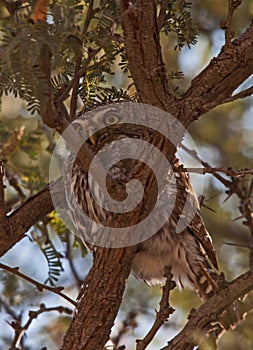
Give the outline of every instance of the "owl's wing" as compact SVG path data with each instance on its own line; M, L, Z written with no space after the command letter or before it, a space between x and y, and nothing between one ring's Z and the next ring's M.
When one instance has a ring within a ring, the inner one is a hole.
M205 226L200 212L199 203L195 192L190 183L188 175L185 173L181 173L177 178L177 190L179 190L182 201L181 203L184 208L180 214L181 225L184 225L196 238L200 245L201 251L209 258L212 263L214 267L218 269L216 254L213 246L211 237Z
M211 238L200 215L199 211L198 211L189 226L189 228L192 233L197 239L200 244L200 248L202 248L212 263L215 268L218 269L218 265L216 255L216 253L213 246Z

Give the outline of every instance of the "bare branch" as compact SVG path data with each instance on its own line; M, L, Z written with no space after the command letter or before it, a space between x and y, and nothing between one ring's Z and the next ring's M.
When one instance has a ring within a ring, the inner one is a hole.
M161 5L157 20L158 31L160 32L164 24L166 17L166 12L169 2L168 0L162 0L161 3Z
M65 313L69 315L73 314L72 313L72 310L62 306L48 307L48 308L43 304L41 304L39 309L36 311L31 311L29 312L29 316L27 322L22 326L20 321L16 320L11 323L12 328L15 330L15 334L10 350L16 350L20 343L25 333L28 329L33 321L34 320L41 314L47 312L57 311L60 313Z
M5 172L2 159L1 161L0 159L0 224L0 231L4 232L4 231L8 229L8 224L6 215L5 200L4 190L5 190L4 180Z
M212 168L208 163L201 160L197 153L191 150L184 146L181 147L188 152L192 156L203 164L206 170L211 173L228 189L226 192L228 195L227 199L234 194L236 194L240 201L239 211L246 220L243 223L249 228L251 235L251 242L248 246L250 254L249 259L249 263L251 270L253 267L253 206L252 202L253 186L253 177L249 186L245 185L245 176L253 174L253 170L249 170L235 171L230 168L225 169L221 168ZM231 177L230 181L226 179L216 172L224 172L226 175ZM196 170L201 174L201 168ZM182 166L183 171L185 170Z
M73 305L76 306L76 302L66 295L61 292L64 288L65 287L51 287L41 283L26 275L20 272L19 273L19 268L13 268L2 263L0 263L0 268L1 268L18 276L32 284L36 286L37 290L41 292L41 291L46 290L50 291L58 295L66 300Z
M69 231L65 233L66 239L66 259L68 260L71 271L75 279L76 283L80 289L83 282L79 276L75 267L73 261L71 254L70 234L70 232Z
M20 240L25 237L25 233L37 222L45 217L49 213L54 209L50 193L49 186L47 186L37 194L31 197L17 209L12 213L8 217L8 225L10 232L9 234L0 231L0 239L1 243L0 248L0 256L4 255L8 250ZM51 190L54 191L55 196L59 196L59 202L65 202L64 194L61 190L62 186L58 184L63 180L60 179L51 185Z
M233 15L235 11L242 2L242 0L228 0L228 9L227 18L225 22L221 24L221 28L225 30L225 37L226 45L230 45L233 38L234 34L232 30L232 21Z
M61 350L78 349L82 343L82 350L98 349L102 349L109 338L112 326L121 303L126 281L131 269L131 263L135 253L135 248L133 247L118 249L111 249L98 247L95 253L93 266L85 280L81 291L79 295L79 299L77 308L77 312L65 336ZM99 334L99 336L94 337L94 334Z
M247 97L253 94L253 86L251 86L251 87L236 94L230 97L226 98L223 102L224 103L232 102L233 101L243 98Z
M133 311L128 312L127 317L122 321L122 325L118 331L117 335L112 338L111 341L113 342L114 348L118 349L121 347L118 347L122 337L131 330L134 330L137 326L138 325L136 319L137 315L138 317L138 312L135 310L131 310Z
M164 347L160 350L188 350L193 349L195 345L197 345L204 334L208 333L208 331L212 330L212 322L217 321L224 310L236 300L245 296L250 291L253 289L253 273L251 270L240 276L236 279L228 284L228 286L217 291L216 294L203 304L196 310L192 311L189 317L189 320L183 330ZM251 310L253 307L251 304Z
M121 10L123 26L125 48L128 58L130 70L141 102L150 104L161 108L172 113L176 111L175 100L173 93L168 84L167 76L161 52L161 48L159 40L159 32L157 24L157 11L155 2L147 0L136 1L132 4L127 0L121 0ZM145 10L145 15L142 14Z
M218 56L212 59L208 66L196 77L192 80L191 85L183 99L179 103L178 113L181 121L186 127L204 113L217 106L229 101L230 99L234 100L233 93L253 72L253 58L252 54L253 48L253 23L252 23L240 37L232 41L231 45L224 45L221 50ZM246 90L247 94L252 91ZM240 94L237 98L242 98Z
M19 315L12 309L6 300L5 300L3 295L1 296L0 297L0 305L2 305L6 311L13 319L18 320L20 319Z
M94 7L94 0L90 0L92 1L89 1L89 4L85 20L83 28L83 32L85 35L87 31L94 14L93 5Z
M207 166L209 167L197 168L187 168L181 167L177 169L176 168L176 172L185 172L202 174L211 173L221 172L227 175L228 176L234 177L238 177L248 175L250 174L253 175L253 170L241 170L236 171L229 167L228 168L220 167L215 167Z
M95 50L90 51L84 65L79 69L76 71L75 75L71 81L69 83L63 90L57 99L57 104L58 104L65 101L67 98L71 90L76 84L82 76L86 73L91 61L101 50L101 48L100 47Z
M16 192L20 201L23 202L26 197L20 185L16 176L11 174L6 170L5 173L6 177L8 180L9 184Z
M71 98L70 103L70 121L74 120L77 110L78 93L79 87L79 80L81 79L77 79L74 84L72 90ZM75 75L74 73L75 77L78 71L79 71L81 67L82 57L81 50L82 50L81 46L82 44L80 41L80 52L78 56L76 57L75 70Z
M155 321L150 330L145 337L141 340L136 340L137 344L136 349L139 350L145 350L150 343L153 339L158 331L164 323L168 321L168 317L175 311L170 305L169 303L169 299L170 291L175 287L175 283L171 281L173 276L171 273L169 267L165 267L165 276L166 278L167 276L166 283L163 288L162 298L161 298L159 311L156 313L156 317Z

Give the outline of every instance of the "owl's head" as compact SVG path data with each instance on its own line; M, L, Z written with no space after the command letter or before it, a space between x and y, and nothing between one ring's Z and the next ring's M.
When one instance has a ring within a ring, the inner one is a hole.
M130 108L126 110L126 108L121 108L121 103L116 103L108 106L97 107L94 111L87 112L79 115L79 118L72 123L72 127L76 130L81 137L85 138L90 147L96 151L102 148L107 143L124 138L145 139L149 133L142 124L137 123L133 123L133 116Z

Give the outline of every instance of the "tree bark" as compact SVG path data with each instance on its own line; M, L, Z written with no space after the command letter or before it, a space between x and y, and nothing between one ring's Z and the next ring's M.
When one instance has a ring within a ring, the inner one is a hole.
M131 262L134 256L135 248L112 249L98 248L94 256L94 263L92 269L85 280L81 291L76 314L66 334L61 350L103 349L106 342L109 338L112 326L122 301L122 297L127 279L131 269Z

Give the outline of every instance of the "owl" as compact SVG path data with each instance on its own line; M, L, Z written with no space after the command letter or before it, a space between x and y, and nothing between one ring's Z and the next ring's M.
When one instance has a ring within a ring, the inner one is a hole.
M165 266L170 266L173 275L173 279L179 288L190 287L196 290L200 297L206 301L216 290L216 273L211 266L217 269L217 260L210 236L201 217L198 201L186 173L178 171L180 166L176 156L168 168L161 166L162 162L170 157L171 140L162 133L157 131L155 124L158 118L157 126L163 130L173 128L173 123L167 125L165 119L160 119L151 111L139 109L136 114L136 103L128 102L127 104L117 103L99 107L86 113L79 114L78 119L71 124L79 137L83 139L95 155L101 155L100 163L101 167L107 169L105 178L106 190L102 189L98 180L83 167L76 155L71 152L65 161L64 170L64 185L69 213L74 226L78 231L85 245L92 251L99 245L114 246L120 242L126 245L136 245L136 253L132 265L132 273L138 280L146 282L148 285L163 284L165 280L164 273ZM135 190L131 192L132 206L125 202L129 194L127 185L133 180L139 183ZM107 206L110 201L121 204L120 210L114 210L113 206ZM139 223L143 221L148 222L139 229ZM103 235L104 228L108 229L106 239ZM135 202L135 198L140 192L142 196ZM150 128L145 120L152 120ZM150 221L145 221L149 216L153 216ZM106 147L106 155L102 152ZM139 156L134 156L137 151ZM177 229L181 224L181 230Z

